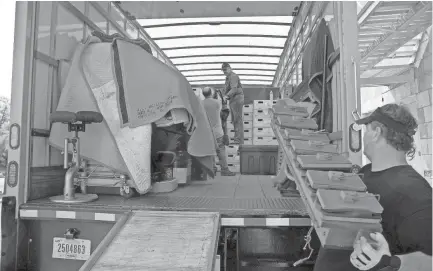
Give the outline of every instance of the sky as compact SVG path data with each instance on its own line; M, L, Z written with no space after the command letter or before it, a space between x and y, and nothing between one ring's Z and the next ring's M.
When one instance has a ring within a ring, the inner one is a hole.
M0 57L1 61L0 70L0 96L11 97L11 86L12 74L13 52L14 29L15 21L15 1L7 0L0 0L0 7L2 11L2 16L0 16L0 25L3 25L2 31L2 35L3 41L0 45Z

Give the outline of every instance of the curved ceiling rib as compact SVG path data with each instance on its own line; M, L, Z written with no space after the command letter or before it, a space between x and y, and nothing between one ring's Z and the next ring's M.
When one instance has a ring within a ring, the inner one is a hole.
M167 51L171 50L190 49L197 49L216 48L250 48L269 49L282 49L285 47L281 46L274 46L256 45L201 45L197 46L187 46L173 47L169 47L161 48L162 50Z
M264 25L285 26L291 26L291 23L268 22L249 21L210 21L206 22L191 22L177 23L165 24L145 25L141 25L145 28L157 28L166 27L181 26L202 25L213 25L211 26L220 25Z
M252 71L270 72L275 72L275 70L273 69L267 69L249 68L236 68L236 71L247 71L254 72ZM220 67L218 68L212 68L196 69L192 69L182 70L180 71L187 72L206 71L220 71L221 73L221 69Z
M191 55L173 56L169 58L174 59L179 59L197 57L240 57L271 57L278 58L281 56L277 55L258 54L200 54L198 55Z
M270 65L277 65L277 63L262 62L248 61L231 61L230 64L253 64ZM190 62L175 64L177 66L187 65L204 64L218 64L221 66L222 63L224 63L219 61L215 61L213 62Z
M280 35L276 35L256 34L209 34L205 35L194 35L174 36L169 36L153 38L154 41L161 40L181 39L196 38L205 38L212 37L210 38L228 37L232 38L241 37L246 37L251 38L249 37L266 38L279 38L283 39L287 37L286 36Z
M190 74L185 75L187 78L196 77L215 76L221 76L221 72L219 73L207 73L192 75L188 75ZM254 76L269 77L273 78L273 75L264 75L260 73L237 73L237 75L242 76Z

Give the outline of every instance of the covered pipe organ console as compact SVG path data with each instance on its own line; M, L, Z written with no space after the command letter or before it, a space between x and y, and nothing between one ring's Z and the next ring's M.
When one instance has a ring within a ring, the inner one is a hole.
M337 146L331 143L327 133L319 131L316 122L308 117L307 109L296 104L290 104L284 100L280 100L269 110L272 117L272 127L277 138L284 157L280 170L288 179L294 181L311 219L312 225L315 229L323 247L346 249L353 249L353 242L362 235L368 237L369 232L382 232L381 221L381 216L383 209L378 200L377 196L368 192L361 178L354 169L354 165L345 157L339 154Z

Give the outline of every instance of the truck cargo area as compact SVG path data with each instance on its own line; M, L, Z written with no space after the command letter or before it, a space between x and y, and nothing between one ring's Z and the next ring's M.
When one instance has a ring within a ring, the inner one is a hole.
M409 164L431 182L431 113L432 103L431 48L432 3L425 1L194 1L22 1L16 3L13 40L13 75L9 105L0 97L0 146L6 149L0 156L1 249L0 270L39 271L159 270L164 271L313 271L320 250L325 248L352 250L354 242L365 230L382 231L382 208L379 197L370 194L359 171L369 162L364 152L363 130L356 122L380 106L391 103L405 104L420 119L419 130L414 136L414 144L421 147Z

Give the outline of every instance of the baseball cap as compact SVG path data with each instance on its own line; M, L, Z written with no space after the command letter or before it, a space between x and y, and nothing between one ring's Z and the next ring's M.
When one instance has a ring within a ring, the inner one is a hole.
M386 114L382 113L381 107L379 107L368 116L364 118L354 121L359 125L366 125L371 123L374 121L381 123L387 127L392 129L397 132L406 133L408 133L408 128L402 123L395 120Z

